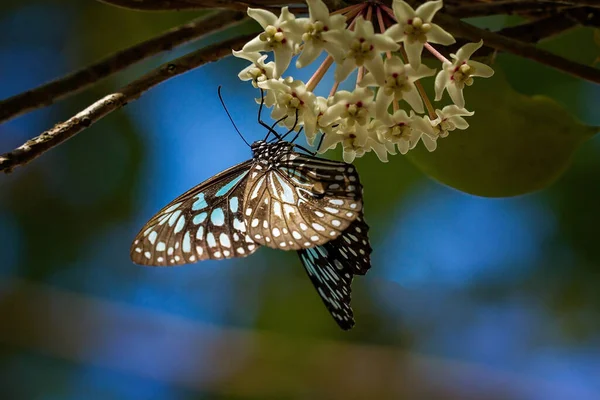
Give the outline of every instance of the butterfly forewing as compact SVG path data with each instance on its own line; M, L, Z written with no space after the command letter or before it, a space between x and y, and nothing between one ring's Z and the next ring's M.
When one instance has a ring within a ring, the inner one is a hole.
M247 161L233 167L198 185L171 202L155 215L142 229L135 239L131 249L131 260L138 264L160 266L185 264L207 259L217 259L246 256L255 251L258 246L247 234L247 228L243 214L244 204L244 193L248 179L248 174L252 161Z
M250 236L255 242L274 248L298 250L323 244L338 237L357 217L362 209L362 188L356 170L352 165L341 162L331 161L295 152L289 147L276 149L270 154L266 153L263 164L259 161L250 171L248 184L246 188L246 209L245 214Z
M372 251L368 237L368 226L361 217L356 219L338 238L323 245L298 251L299 256L315 288L329 311L340 327L345 330L352 328L354 324L353 312L350 304L351 298L351 285L354 275L363 275L370 269L370 255Z

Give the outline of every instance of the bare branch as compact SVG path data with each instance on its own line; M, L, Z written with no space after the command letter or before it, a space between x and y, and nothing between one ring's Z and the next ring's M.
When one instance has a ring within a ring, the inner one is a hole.
M24 165L38 157L45 152L70 138L93 124L108 114L124 106L128 103L140 97L144 92L162 82L188 71L231 54L231 48L240 48L257 34L253 33L214 44L181 57L163 65L127 85L120 90L107 96L91 105L68 120L59 124L35 138L28 141L17 149L0 156L0 171L11 172L15 167Z
M222 11L199 18L179 27L171 29L156 37L118 52L90 66L38 87L0 101L0 123L34 109L50 105L60 99L76 93L96 83L100 80L118 72L134 64L150 57L211 33L222 30L244 19L245 13L230 11Z
M226 9L240 11L246 11L248 7L261 8L273 10L277 9L281 6L291 2L276 0L258 0L242 1L220 0L97 0L105 3L119 7L141 11L168 11L191 10L214 9ZM296 1L301 7L295 8L290 6L290 10L305 10L306 8L304 1Z
M455 36L460 37L476 42L482 39L487 46L533 60L574 76L596 83L600 83L600 69L577 63L539 48L534 45L518 40L506 37L499 34L475 27L449 15L438 13L434 20Z

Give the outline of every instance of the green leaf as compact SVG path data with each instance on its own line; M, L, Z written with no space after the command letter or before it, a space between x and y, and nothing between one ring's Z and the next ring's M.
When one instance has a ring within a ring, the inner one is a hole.
M499 70L492 78L476 80L475 84L465 90L468 110L475 111L475 115L467 119L471 126L465 131L455 130L446 138L438 140L438 148L430 154L421 143L406 156L423 171L442 183L468 193L486 197L506 197L519 195L545 188L555 181L569 165L572 155L580 144L598 132L598 128L583 125L559 104L546 96L529 96L521 95L511 88Z

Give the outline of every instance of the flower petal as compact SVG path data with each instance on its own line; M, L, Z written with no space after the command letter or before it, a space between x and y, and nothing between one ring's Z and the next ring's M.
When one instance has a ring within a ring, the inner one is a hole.
M326 22L329 18L329 11L325 3L321 0L306 0L309 10L310 17L312 21L321 21Z
M388 36L383 34L372 35L371 40L372 44L375 46L376 50L380 52L392 51L396 51L401 47L395 40Z
M354 58L347 58L340 64L338 63L337 67L334 74L334 78L337 82L341 82L345 80L357 67Z
M431 22L436 12L440 10L443 6L442 0L435 1L429 1L422 4L415 10L416 15L421 18L425 22Z
M416 71L420 67L421 63L421 55L423 48L423 44L419 42L409 43L405 42L405 49L407 53L409 63Z
M431 30L427 33L427 37L428 41L432 43L436 43L444 45L448 45L452 44L456 41L452 35L444 30L437 24L431 24Z
M365 65L371 74L375 79L378 85L381 86L385 84L385 80L384 67L383 59L377 54L373 59L369 60L365 60Z
M420 139L424 142L423 143L429 152L433 152L437 147L437 141L433 139L426 135L422 135Z
M296 68L302 68L310 64L316 60L323 50L323 46L321 43L312 41L313 42L305 42L304 47L296 62Z
M463 90L458 88L456 84L451 84L446 87L449 95L455 105L461 108L464 108L465 102L463 92Z
M460 116L454 116L447 119L454 125L456 129L464 130L468 128L469 126L468 122L463 118Z
M494 70L489 66L485 64L475 61L470 60L466 63L475 69L475 70L471 75L471 76L478 77L482 77L486 78L490 77L494 75Z
M348 150L344 149L343 154L343 159L345 162L350 164L355 160L356 156L356 151L354 150Z
M441 68L443 69L436 75L434 87L435 87L435 101L440 101L442 97L444 91L449 81L449 75L445 68Z
M422 99L415 86L412 82L411 84L410 82L411 90L403 93L403 98L413 109L415 111L419 113L424 113L424 108Z
M263 9L257 8L248 8L247 13L250 17L254 19L260 24L263 29L266 29L270 25L275 25L278 19L276 15L269 11Z
M407 20L412 19L416 16L415 10L411 6L405 2L401 0L394 0L392 7L397 20L400 23L405 23Z
M400 24L394 24L389 28L385 31L385 35L389 37L396 42L399 42L406 37L403 29Z
M275 60L275 64L274 77L279 78L285 71L288 67L291 61L293 55L292 50L288 47L280 47L274 49Z
M262 41L259 36L257 36L245 44L242 49L242 52L249 53L263 51L270 51L270 48L267 47L266 42Z
M480 42L474 43L468 43L462 46L457 52L455 56L457 60L461 62L467 60L471 59L470 58L477 49L481 48L483 44L483 40L478 41Z

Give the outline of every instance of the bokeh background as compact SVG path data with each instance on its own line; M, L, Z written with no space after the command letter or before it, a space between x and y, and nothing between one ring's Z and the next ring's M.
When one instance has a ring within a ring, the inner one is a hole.
M175 196L216 173L249 157L250 151L233 130L216 97L219 83L236 122L249 141L265 135L257 125L253 87L236 79L246 62L229 58L167 81L26 167L0 178L0 394L3 399L298 399L302 398L511 399L600 399L600 253L598 244L600 220L600 142L592 139L577 152L571 168L555 185L534 194L504 200L474 197L436 183L399 155L382 165L372 153L357 162L365 190L366 211L374 252L371 272L353 283L353 305L358 325L350 332L341 332L326 311L295 254L264 249L249 258L162 269L134 266L127 256L131 240L146 220ZM198 13L138 13L90 1L64 0L0 1L0 98L4 98L36 86L195 17ZM586 124L600 125L600 88L512 56L500 55L494 65L520 93L550 95ZM0 152L8 151L155 66L215 40L211 37L134 67L77 96L0 125ZM594 58L598 53L590 30L579 28L543 45L564 56ZM476 21L482 26L496 28L512 22L501 17ZM493 93L483 100L467 97L467 106L476 111L478 101L493 102ZM298 71L306 80L311 71Z

